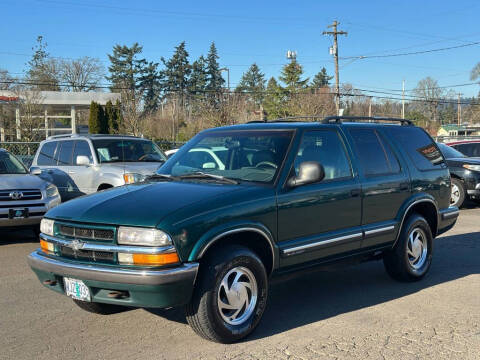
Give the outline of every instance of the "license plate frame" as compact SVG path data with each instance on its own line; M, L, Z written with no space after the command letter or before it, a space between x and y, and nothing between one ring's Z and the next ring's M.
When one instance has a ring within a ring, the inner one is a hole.
M27 208L11 208L9 209L8 218L11 219L24 219L29 217L29 209Z
M90 290L86 284L81 280L65 277L63 277L64 283L65 294L70 297L74 299L86 302L91 302L91 297Z

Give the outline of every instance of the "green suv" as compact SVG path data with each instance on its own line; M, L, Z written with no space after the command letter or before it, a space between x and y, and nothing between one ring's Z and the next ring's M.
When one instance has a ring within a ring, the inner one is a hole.
M417 281L429 271L432 259L433 239L453 226L459 214L457 207L450 207L450 175L443 156L430 136L407 120L383 118L330 117L319 121L309 122L281 121L252 123L212 129L201 132L186 144L160 168L156 174L139 183L111 189L65 203L49 211L41 223L40 248L29 255L28 262L40 280L47 288L69 296L84 310L102 314L114 312L121 306L162 308L185 305L187 321L196 332L208 340L227 343L236 341L248 335L259 323L267 303L269 279L274 275L348 258L361 260L382 258L388 273L392 278L403 281Z

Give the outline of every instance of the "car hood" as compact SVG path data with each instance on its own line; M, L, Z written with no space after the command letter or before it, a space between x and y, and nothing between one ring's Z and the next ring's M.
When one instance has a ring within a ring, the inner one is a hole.
M101 164L103 170L108 172L109 168L112 172L119 173L117 172L124 173L136 173L144 175L150 175L156 173L159 167L163 165L163 162L123 162L119 163L105 163Z
M8 190L13 189L17 190L34 189L44 189L48 183L42 179L37 176L28 174L2 174L0 177L0 190Z
M241 190L245 186L225 184L189 182L154 182L140 183L114 188L87 196L83 196L60 205L48 212L45 217L56 219L79 222L151 227L155 227L163 218L182 208L204 200L210 200L223 196L229 196L234 192Z

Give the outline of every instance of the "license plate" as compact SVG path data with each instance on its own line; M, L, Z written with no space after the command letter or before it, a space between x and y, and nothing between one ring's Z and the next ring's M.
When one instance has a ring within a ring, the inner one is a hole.
M88 287L80 280L64 277L64 282L66 295L75 299L88 302L91 301L90 292Z
M28 208L23 208L25 209L9 209L9 217L10 219L21 218L27 218L29 215Z

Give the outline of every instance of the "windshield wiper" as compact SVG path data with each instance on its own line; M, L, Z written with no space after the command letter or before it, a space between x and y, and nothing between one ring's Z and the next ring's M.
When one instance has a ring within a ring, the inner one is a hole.
M225 177L220 175L216 175L199 171L198 171L196 172L195 172L178 176L179 179L212 179L218 181L220 181L232 184L238 184L239 182L233 179Z
M154 180L152 179L163 180L172 181L180 179L178 177L166 174L154 174L149 176L144 180Z

